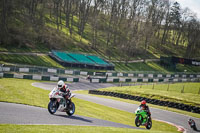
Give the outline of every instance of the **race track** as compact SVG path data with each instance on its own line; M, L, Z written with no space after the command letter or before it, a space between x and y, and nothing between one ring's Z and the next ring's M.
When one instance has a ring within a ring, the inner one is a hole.
M152 114L152 118L154 119L163 121L168 122L177 126L178 127L183 128L189 133L193 133L200 132L200 131L195 131L192 130L189 126L187 121L190 118L194 119L197 125L197 128L200 130L200 120L199 118L195 118L184 115L169 111L153 108L150 107L151 112ZM135 109L137 109L138 105L117 101L111 99L101 98L93 96L80 94L76 94L76 96L77 98L92 102L96 103L110 107L122 110L129 112L134 112ZM79 90L79 89L83 90L96 89L108 87L112 86L116 86L116 84L110 84L104 83L106 84L98 83L70 83L69 86L72 91L75 90ZM31 85L38 87L48 90L52 90L56 85L56 83L35 83Z
M50 115L47 110L42 108L24 105L8 103L4 103L0 102L0 113L1 111L0 118L0 123L23 124L53 124L72 125L105 126L117 127L134 128L134 127L129 126L117 123L101 120L93 118L80 116L76 115L69 117L64 113L56 112L56 115ZM172 112L158 109L149 107L152 113L152 118L155 119L160 120L171 123L183 128L189 133L196 133L195 131L191 130L191 129L188 124L187 121L190 117L188 116ZM138 105L113 100L104 98L95 97L90 95L76 94L77 98L111 107L129 112L133 112L138 106ZM72 91L75 90L85 90L103 88L113 86L113 84L87 83L80 82L78 83L70 83L69 86ZM42 82L44 83L33 83L32 85L43 89L52 90L56 85L56 83L48 83ZM199 130L200 128L200 119L196 118L192 118L196 121L197 127Z

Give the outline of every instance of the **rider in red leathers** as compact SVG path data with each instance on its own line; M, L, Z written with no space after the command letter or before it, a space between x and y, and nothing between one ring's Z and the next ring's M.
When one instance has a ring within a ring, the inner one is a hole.
M140 107L141 107L147 112L148 116L151 116L151 113L149 109L148 105L146 105L146 101L145 100L141 101L141 103Z
M147 114L151 120L151 113L148 106L146 105L146 101L144 99L142 102L141 100L141 105L138 107L140 107L147 112ZM145 120L144 123L146 122Z

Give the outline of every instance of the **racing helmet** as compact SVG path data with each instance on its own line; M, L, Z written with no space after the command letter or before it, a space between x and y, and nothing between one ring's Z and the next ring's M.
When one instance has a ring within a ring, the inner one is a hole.
M146 101L144 100L140 102L142 103L140 104L145 105L146 103Z
M59 89L63 88L65 84L64 81L60 80L60 82L59 80L57 84L58 88Z

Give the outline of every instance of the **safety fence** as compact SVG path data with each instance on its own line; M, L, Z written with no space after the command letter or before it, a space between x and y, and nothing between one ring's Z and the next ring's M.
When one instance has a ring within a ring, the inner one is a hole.
M0 67L0 72L16 72L34 74L51 75L60 75L64 74L71 75L80 75L87 76L85 75L97 76L114 77L121 77L138 78L160 78L158 79L167 78L200 78L200 73L192 74L186 73L188 74L183 73L171 74L158 73L148 72L129 72L125 73L121 72L91 72L76 70L70 70L54 68L39 67L23 66L3 66L5 67Z
M200 82L200 78L92 78L91 77L90 82L97 83L112 83L127 82Z
M127 94L112 92L105 91L93 90L89 90L89 94L103 95L108 96L116 97L120 98L133 100L138 101L146 100L147 103L154 104L156 105L169 107L178 109L186 111L200 114L200 107L193 106L181 103L179 103L167 101L160 100L147 98L138 96L131 95Z
M69 82L79 82L79 78L65 77L50 76L38 75L32 75L20 74L4 73L0 73L0 77L7 78L12 78L27 79L37 80L50 81L56 81L61 80Z

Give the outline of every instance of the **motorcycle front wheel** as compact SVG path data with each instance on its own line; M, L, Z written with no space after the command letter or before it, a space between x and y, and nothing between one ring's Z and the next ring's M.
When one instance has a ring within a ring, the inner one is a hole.
M140 117L138 114L135 119L135 124L138 128L141 124L141 120L139 119Z
M50 114L54 114L56 111L57 108L56 108L56 104L54 103L54 101L50 101L48 105L48 110ZM54 105L55 104L55 105Z
M75 105L72 101L71 103L68 108L70 108L65 112L69 115L67 116L72 116L75 112Z

